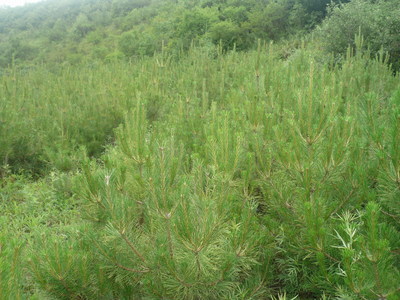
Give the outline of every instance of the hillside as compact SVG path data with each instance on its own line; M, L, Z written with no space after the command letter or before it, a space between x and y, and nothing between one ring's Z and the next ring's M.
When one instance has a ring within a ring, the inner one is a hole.
M0 10L1 43L0 96L0 300L162 300L231 300L339 300L400 300L400 77L399 73L400 9L397 0L383 1L356 0L326 7L326 2L317 0L241 1L104 1L51 0L19 8Z
M12 9L0 9L0 67L11 64L13 57L16 63L69 62L74 63L90 60L111 60L152 54L161 49L163 43L167 50L178 52L187 49L191 42L199 43L205 45L211 43L218 44L221 40L225 48L232 48L235 43L237 49L253 48L257 39L268 40L278 40L297 34L307 32L320 22L326 13L326 5L331 2L327 0L308 1L304 0L284 0L276 2L254 0L236 1L206 1L146 0L50 0Z

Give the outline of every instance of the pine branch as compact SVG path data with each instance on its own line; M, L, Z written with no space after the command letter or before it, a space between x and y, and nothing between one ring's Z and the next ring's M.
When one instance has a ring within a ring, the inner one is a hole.
M122 231L118 230L119 233L123 239L126 243L131 249L140 259L141 260L145 263L146 261L143 255L141 255L139 251L136 248L125 235Z
M400 224L400 221L397 216L396 216L385 211L381 209L381 212L386 215L390 217L395 221Z
M322 249L318 249L311 247L309 247L305 248L301 247L299 248L305 251L310 251L310 250L314 252L319 252L321 253L328 258L334 262L339 264L340 262L341 264L341 261L333 257L327 253L323 250Z
M325 218L325 220L327 220L333 215L337 213L350 199L353 194L354 194L355 190L353 187L352 189L348 195L340 202L339 206L338 206L328 214Z
M397 255L400 255L400 248L392 250L390 252Z
M145 267L144 268L143 270L134 269L121 265L117 260L110 257L100 246L97 242L95 242L93 243L97 246L96 247L102 254L104 256L109 260L113 262L117 267L130 272L137 273L147 273L151 271L149 268Z

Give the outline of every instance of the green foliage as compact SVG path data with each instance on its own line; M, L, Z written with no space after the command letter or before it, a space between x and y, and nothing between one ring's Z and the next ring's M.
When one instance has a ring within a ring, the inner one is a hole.
M67 223L78 223L77 212L72 210L76 203L72 189L74 184L69 176L52 173L49 177L35 181L28 177L10 174L10 170L3 169L2 178L0 185L0 209L2 213L0 221L0 264L1 268L0 277L0 291L2 299L48 299L37 287L37 282L33 282L32 273L28 271L31 259L35 259L42 249L37 248L30 253L32 244L41 239L49 238L48 232L54 233L60 238Z
M211 43L218 45L222 39L224 49L232 49L235 45L237 50L251 49L257 39L272 40L280 40L299 33L308 32L318 24L326 13L326 0L305 1L295 0L264 1L256 0L234 1L208 1L114 0L85 1L70 0L48 1L14 9L0 8L0 37L2 41L0 48L0 67L5 67L15 62L27 63L38 62L67 62L78 64L88 59L109 61L111 57L116 58L114 54L117 49L129 59L135 56L152 56L162 45L174 54L189 50L192 43L204 45Z
M231 49L236 45L238 44L238 38L240 29L237 25L230 21L222 21L217 23L216 23L211 27L210 32L210 37L214 44L218 44L218 42L222 43L225 49ZM239 43L239 48L243 47L242 43Z
M79 14L76 19L73 25L72 32L75 37L75 38L79 39L84 37L91 31L92 31L94 26L90 24L88 17L84 14Z
M138 31L133 31L131 32L127 32L121 35L119 42L119 47L122 53L127 57L150 55L154 54L156 50L158 45L155 44L154 39L149 33L145 34Z
M108 63L86 64L79 66L38 66L30 69L10 68L1 80L1 117L7 130L1 131L1 199L2 220L1 240L0 263L6 267L1 284L6 296L45 299L295 299L399 299L399 219L398 199L399 181L399 124L400 98L399 77L393 75L382 55L372 59L367 51L349 51L340 66L314 58L317 51L304 43L282 60L284 49L259 41L257 50L244 53L217 46L191 47L177 59L164 49L152 57L134 54L127 63L111 59ZM28 167L36 161L45 175L35 181L13 171ZM215 22L224 26L240 29L233 19ZM355 45L362 47L360 36Z
M280 1L281 2L273 2L262 9L258 11L254 11L249 17L250 27L254 32L256 36L268 39L276 40L283 36L287 34L289 25L288 20L288 15L289 11L284 2Z
M105 270L96 268L98 261L91 255L87 255L93 250L88 243L82 240L73 232L66 230L57 236L47 235L45 239L37 239L37 244L35 244L34 253L28 253L32 258L30 261L30 268L36 284L57 299L113 299L112 289L110 289L109 280Z
M333 6L330 8L329 17L322 23L321 27L318 31L321 39L326 50L342 56L344 56L349 45L354 47L354 35L361 34L369 48L373 57L382 49L389 53L390 61L393 65L394 69L398 70L400 57L399 46L400 36L398 30L400 26L400 10L397 1L380 1L356 0L346 4Z
M102 266L112 282L113 293L127 293L136 297L175 298L220 298L227 294L231 298L268 295L268 287L276 286L293 296L319 298L325 295L368 299L374 295L396 299L398 272L391 249L397 247L396 207L391 197L384 200L387 179L379 174L390 174L386 160L380 159L379 148L396 151L394 129L385 134L379 129L393 123L397 97L389 101L388 96L396 80L380 60L368 61L361 54L347 59L341 69L320 65L309 59L305 50L301 50L287 63L275 59L274 48L270 46L266 49L260 44L259 51L244 55L233 52L216 60L198 51L179 62L157 59L142 62L141 71L152 70L152 90L143 89L140 98L126 115L123 124L116 132L116 146L103 157L103 167L91 163L84 168L79 193L88 204L85 212L94 225L81 233L93 248L86 252L94 254L88 260ZM378 217L379 208L370 201L381 202L387 211ZM49 282L45 288L52 292L59 284ZM158 94L169 101L153 102ZM102 284L99 278L83 286ZM73 282L86 282L76 273ZM52 265L42 260L43 272ZM199 75L204 76L201 85L194 82ZM151 118L154 108L159 112L157 118ZM78 288L72 282L69 288Z
M227 165L212 176L208 175L201 161L194 161L191 173L185 172L183 163L186 159L183 146L171 139L157 141L157 131L147 134L144 109L142 105L138 105L119 134L117 151L114 155L123 155L122 165L112 157L107 158L106 170L95 172L85 169L86 183L82 189L84 196L92 205L88 212L93 220L104 225L96 230L101 230L101 238L97 237L95 243L98 250L108 261L107 268L114 279L126 289L133 287L132 293L138 295L156 295L160 298L196 299L200 298L217 299L227 294L235 295L239 284L250 276L252 267L256 265L256 250L264 238L254 230L255 220L251 213L252 208L251 203L243 203L237 194L220 184L226 180L225 175L217 176L221 172L225 173Z
M0 150L0 160L2 165L10 165L14 171L23 169L36 173L45 171L49 164L65 170L72 169L75 160L73 152L83 145L91 156L99 155L104 149L104 145L112 140L113 130L123 120L123 112L132 105L135 101L130 94L135 92L140 84L140 80L133 83L130 76L136 76L139 71L131 72L127 65L125 79L112 77L110 71L107 66L92 65L89 73L86 68L78 69L72 69L68 66L55 66L51 71L42 67L37 67L28 72L24 69L17 68L9 69L10 75L1 78L0 142L2 146ZM122 79L128 84L123 84Z
M23 292L19 287L21 283L22 274L23 272L20 260L22 246L21 242L16 239L12 237L6 232L2 229L0 233L0 243L1 247L0 252L0 297L3 299L22 299ZM2 218L0 222L1 227L4 228L6 226L7 222Z

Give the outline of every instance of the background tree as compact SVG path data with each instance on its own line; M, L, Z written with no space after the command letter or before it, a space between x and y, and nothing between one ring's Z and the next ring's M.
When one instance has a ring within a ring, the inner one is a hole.
M400 47L400 8L397 1L383 1L353 0L352 2L341 5L334 5L330 7L328 18L323 22L318 30L319 36L326 51L335 53L339 58L344 56L349 45L354 49L355 45L355 34L362 34L365 43L371 52L373 57L382 49L390 54L390 61L395 69L400 68Z

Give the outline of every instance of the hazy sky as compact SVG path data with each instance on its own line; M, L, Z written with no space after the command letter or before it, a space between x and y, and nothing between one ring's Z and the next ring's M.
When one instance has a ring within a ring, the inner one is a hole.
M0 0L0 6L9 6L13 7L17 6L21 6L27 3L39 2L43 0Z

